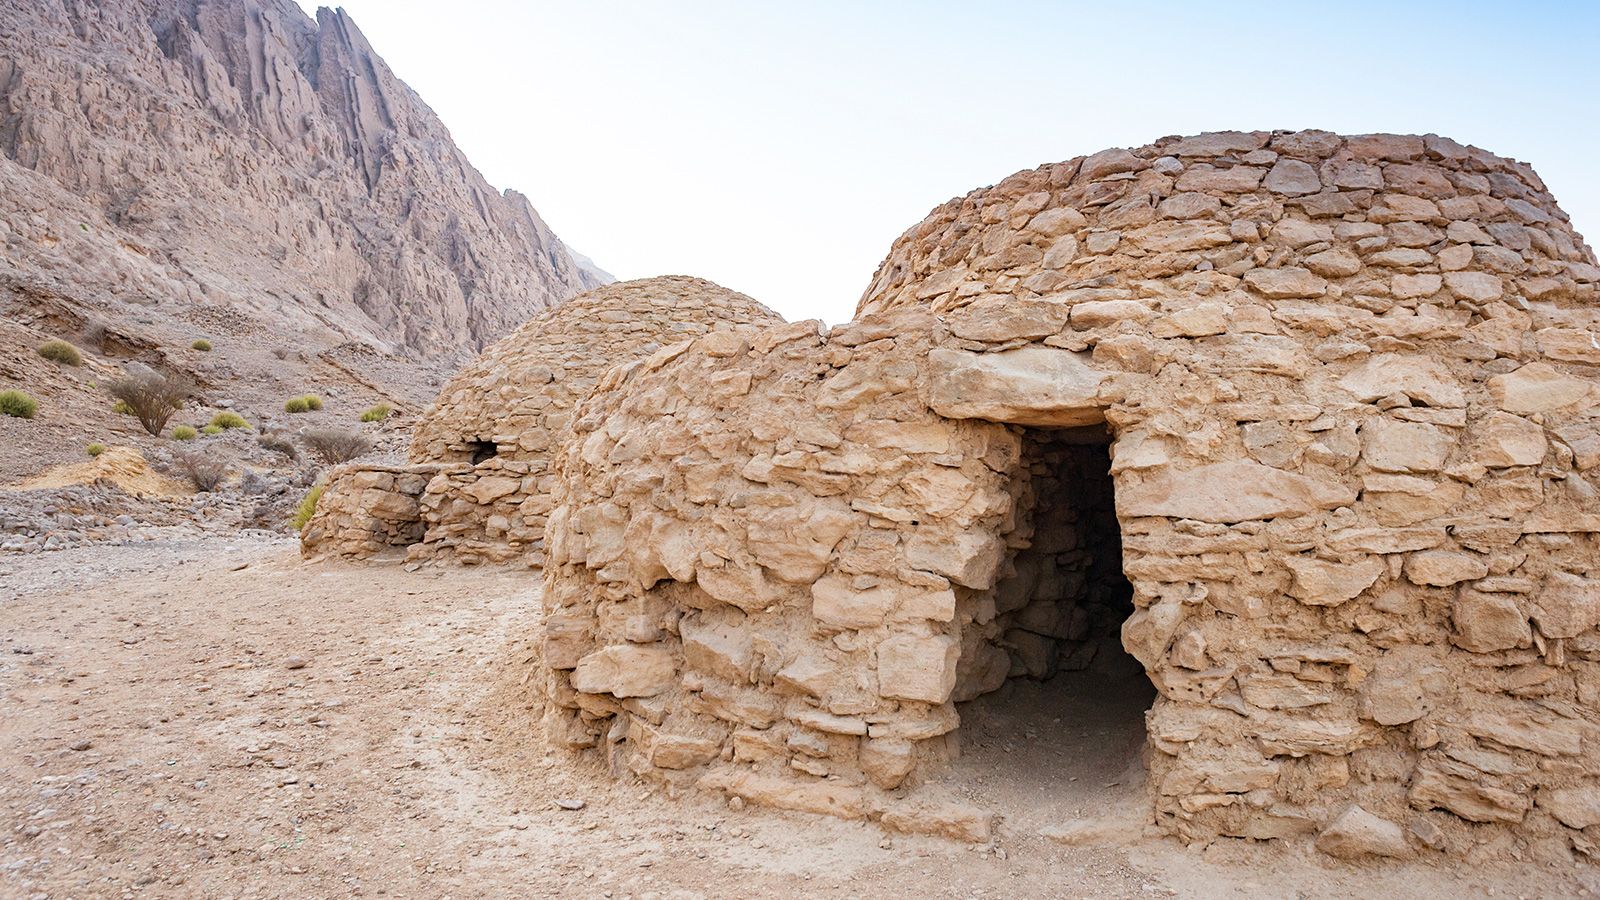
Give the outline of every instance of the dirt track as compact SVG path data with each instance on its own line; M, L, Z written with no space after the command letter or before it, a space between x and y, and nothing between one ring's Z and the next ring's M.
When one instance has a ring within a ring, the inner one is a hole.
M1029 897L1544 896L1600 894L1600 872L1524 866L1451 870L1404 864L1353 868L1304 853L1226 841L1197 849L1115 828L1100 846L1062 846L1037 832L1064 817L1119 810L1136 796L1137 767L1106 749L1125 745L1125 718L1103 720L1063 699L1015 692L1006 708L972 710L969 751L943 781L1007 815L990 848L884 834L874 825L757 810L734 811L701 795L676 799L611 777L542 746L521 680L529 674L539 616L534 574L487 569L405 571L397 565L305 564L287 540L219 539L0 557L0 897L306 897L370 895L413 897L592 896L609 897ZM581 811L559 809L556 799L583 800Z

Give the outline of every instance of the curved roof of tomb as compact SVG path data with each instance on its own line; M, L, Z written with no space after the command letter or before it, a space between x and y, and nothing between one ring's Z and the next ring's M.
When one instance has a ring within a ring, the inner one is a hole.
M586 394L603 373L615 365L650 355L662 347L721 328L783 323L782 317L750 297L698 277L662 276L607 285L579 295L538 316L487 349L452 378L416 429L409 454L414 463L454 460L470 457L475 442L494 441L500 455L512 459L542 457L567 427L573 405Z
M1241 292L1253 302L1293 306L1336 304L1358 307L1379 316L1427 315L1440 308L1467 306L1489 319L1504 305L1549 301L1565 306L1594 304L1595 259L1531 166L1435 135L1337 135L1322 131L1278 132L1257 131L1169 137L1137 149L1112 149L1014 174L1000 183L945 202L895 242L860 301L857 316L920 302L942 314L968 306L1044 297L1065 306L1134 299L1146 302ZM1086 307L1097 318L1116 314L1115 307Z

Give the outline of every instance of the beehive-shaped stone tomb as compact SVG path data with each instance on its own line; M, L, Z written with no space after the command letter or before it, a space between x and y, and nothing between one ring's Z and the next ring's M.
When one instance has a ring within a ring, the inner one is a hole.
M757 802L916 826L917 787L958 750L962 704L1021 678L1085 679L1134 658L1148 697L1148 817L1160 830L1194 838L1316 836L1329 851L1466 854L1494 839L1587 853L1600 831L1600 311L1595 260L1530 167L1439 137L1254 132L1199 135L1047 165L946 203L895 242L851 322L828 330L810 321L710 332L609 370L575 409L569 440L552 444L544 654L547 729L560 741L647 779L723 791Z
M484 351L447 383L414 432L407 466L352 465L333 472L314 518L305 527L303 545L307 555L367 556L403 546L413 558L481 562L543 563L543 529L550 507L548 457L567 438L572 408L612 366L647 356L663 346L720 329L782 323L780 316L748 297L697 277L665 276L607 285L587 292L548 310Z

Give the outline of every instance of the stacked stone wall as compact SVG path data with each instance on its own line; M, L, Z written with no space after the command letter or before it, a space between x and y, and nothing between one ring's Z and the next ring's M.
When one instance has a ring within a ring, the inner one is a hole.
M1107 428L1122 556L1134 608L1120 634L1159 692L1149 716L1151 822L1182 837L1314 838L1330 854L1528 854L1558 862L1594 849L1600 821L1600 327L1595 259L1528 167L1439 137L1257 132L1177 138L1039 168L946 204L896 242L852 323L825 333L812 322L685 342L608 375L578 411L572 438L555 458L546 583L549 727L571 747L596 749L642 777L699 785L775 805L980 833L979 816L908 814L920 777L949 757L960 717L952 699L987 687L1005 649L1009 672L1028 669L1027 654L1006 638L1037 597L1002 621L998 609L1034 501L1029 429ZM1052 563L1063 579L1091 564L1061 549ZM1083 531L1051 520L1055 541Z
M302 553L309 557L336 555L352 558L366 558L408 547L422 539L424 528L420 501L428 484L443 467L437 465L406 467L348 463L331 471L313 514L301 531Z

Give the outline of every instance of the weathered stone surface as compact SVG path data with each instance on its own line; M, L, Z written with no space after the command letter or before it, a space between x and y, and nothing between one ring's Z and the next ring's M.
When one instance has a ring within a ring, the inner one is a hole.
M1322 296L1327 291L1327 281L1306 269L1298 267L1287 267L1275 269L1253 269L1243 275L1245 284L1254 291L1272 299L1313 298Z
M620 697L650 697L669 689L676 681L676 667L671 653L663 648L632 645L617 645L598 650L579 661L571 676L572 688L585 693L605 693Z
M1549 364L1536 361L1509 373L1492 377L1487 382L1490 395L1502 410L1523 415L1553 411L1569 407L1587 408L1597 404L1597 388L1593 382L1566 375Z
M947 636L918 637L910 635L896 635L879 644L877 655L877 670L879 693L884 697L919 701L938 704L946 701L955 685L957 660L960 648L955 640Z
M1600 787L1587 786L1583 787L1546 789L1537 795L1537 805L1548 812L1564 825L1570 828L1581 829L1600 824Z
M1488 574L1489 566L1487 559L1474 554L1437 550L1414 553L1407 558L1404 568L1405 577L1415 584L1441 587L1483 578Z
M1532 639L1527 615L1520 609L1512 596L1499 593L1489 593L1464 588L1459 591L1452 608L1452 618L1456 631L1455 642L1461 647L1476 652L1490 652L1523 646Z
M1338 483L1296 475L1245 460L1210 465L1183 472L1163 472L1118 492L1118 513L1125 517L1166 516L1224 523L1302 515L1318 509L1330 509L1354 502L1355 491Z
M1098 395L1106 374L1089 363L1089 354L1044 347L1026 347L997 353L983 354L939 348L929 354L930 375L929 404L936 412L950 418L972 418L1026 425L1061 427L1089 425L1103 421L1106 404Z
M1496 412L1486 417L1475 425L1473 431L1473 459L1480 465L1490 468L1537 465L1543 461L1548 444L1543 428L1533 422L1508 413Z
M1367 812L1358 805L1352 805L1324 829L1316 838L1316 848L1326 854L1344 859L1356 859L1368 856L1402 858L1411 855L1404 831L1400 825Z
M1370 557L1348 564L1327 561L1306 557L1287 557L1284 561L1294 575L1290 594L1312 606L1334 606L1349 601L1373 585L1385 569L1381 559Z
M1424 423L1398 421L1385 417L1375 417L1361 426L1362 459L1375 470L1386 472L1419 473L1436 472L1442 468L1455 444L1455 439L1450 433L1436 426Z
M1588 578L1562 571L1553 571L1546 577L1533 601L1530 615L1542 634L1548 638L1575 638L1600 625L1600 579Z

